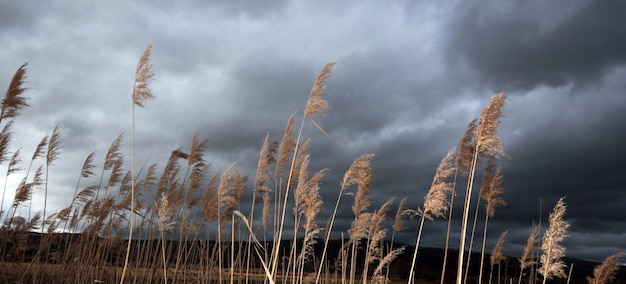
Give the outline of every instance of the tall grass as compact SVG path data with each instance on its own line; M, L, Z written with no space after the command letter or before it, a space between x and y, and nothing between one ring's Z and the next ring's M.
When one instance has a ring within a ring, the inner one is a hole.
M48 195L65 194L49 186L54 176L52 166L60 157L62 126L58 126L36 146L29 161L21 161L22 148L12 148L13 122L28 104L25 95L26 64L19 67L5 93L0 114L0 164L6 166L5 178L21 174L21 181L13 190L5 180L2 201L15 193L8 208L1 207L0 260L6 267L0 274L3 280L25 283L188 283L291 282L295 283L368 282L385 283L395 276L393 263L405 253L412 256L408 284L418 279L417 258L425 221L447 216L446 247L441 278L443 284L452 222L460 222L462 230L456 282L469 275L464 269L465 239L474 181L480 160L490 160L484 173L479 197L486 201L482 247L484 253L489 220L495 208L502 205L501 169L495 166L495 159L506 155L497 132L506 94L493 96L479 118L470 123L456 150L447 153L437 168L430 188L426 194L423 207L416 210L407 209L407 196L399 204L392 227L387 229L393 198L373 210L373 164L375 154L367 153L356 157L338 186L335 200L325 201L335 206L325 225L319 222L323 192L328 189L323 180L332 169L311 169L315 157L309 150L310 140L304 126L308 122L340 148L344 148L315 121L331 107L325 99L325 89L335 63L327 63L317 75L301 116L295 112L289 116L281 140L271 141L272 133L262 138L255 175L251 180L233 164L222 172L213 173L204 152L211 145L196 132L190 140L188 149L173 149L163 167L155 164L138 167L135 160L135 109L154 97L148 86L155 76L150 60L153 45L147 45L137 65L132 93L131 142L130 165L125 165L127 154L123 153L124 135L115 137L105 154L99 157L94 150L85 159L68 205L57 212L49 212ZM561 200L550 219L551 226L544 235L539 269L545 281L553 276L561 276L564 251L556 237L564 234L556 229L567 227L562 218L565 208ZM411 211L420 216L414 250L394 244L396 234L409 228L406 218ZM456 184L463 178L467 179L462 220L453 220L452 210ZM538 229L531 235L521 260L521 271L533 266L532 249L542 233ZM605 283L614 272L615 256L600 268L590 283ZM338 232L335 222L341 211L352 210L353 220L348 232ZM331 250L332 237L340 235L342 244L338 251ZM32 200L33 190L42 188L44 200ZM33 212L31 202L42 202L43 212ZM392 243L388 248L384 242L390 229ZM498 255L496 250L492 255L492 264L499 264ZM20 215L21 209L28 210L28 219ZM251 208L240 208L248 198Z
M542 239L541 247L543 252L540 258L540 262L539 273L541 273L543 277L543 283L545 284L547 280L556 277L562 278L566 277L564 270L566 266L562 259L565 255L566 248L561 244L567 236L566 230L570 225L563 219L566 212L566 205L562 197L558 201L549 217L549 226Z

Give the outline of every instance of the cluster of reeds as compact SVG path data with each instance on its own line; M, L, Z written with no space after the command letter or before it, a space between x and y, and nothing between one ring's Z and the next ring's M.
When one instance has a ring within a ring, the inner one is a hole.
M325 97L325 86L335 63L325 65L314 82L298 128L294 129L295 113L290 116L281 139L271 143L269 134L263 139L251 191L246 193L249 179L232 165L221 173L211 173L211 165L203 155L209 144L196 133L191 139L189 149L173 149L163 168L155 164L135 169L135 107L144 107L145 100L155 98L148 86L155 76L150 60L152 45L148 45L139 61L131 96L132 109L131 164L126 165L126 155L121 152L124 136L117 136L101 159L93 152L87 156L77 177L74 193L68 206L51 214L47 211L51 167L58 158L62 144L60 125L54 128L49 136L43 137L27 163L22 162L22 149L11 150L12 122L27 105L24 84L26 63L16 72L3 99L0 117L0 164L7 164L2 200L4 204L8 176L24 173L9 208L0 207L0 215L4 220L0 233L0 260L6 267L0 277L21 283L89 283L117 282L122 283L190 283L266 281L272 283L287 281L295 283L312 282L386 282L390 280L391 263L406 251L406 246L394 245L395 234L406 229L407 217L418 216L420 220L407 283L415 283L416 261L425 220L448 217L448 228L441 280L444 284L456 185L464 177L466 181L456 282L466 284L470 259L465 250L471 207L475 210L469 246L471 252L481 199L485 202L479 281L481 284L489 221L497 207L504 206L501 168L497 166L497 158L507 157L497 133L506 95L494 95L478 120L472 121L456 147L449 151L438 166L422 207L411 209L405 197L400 201L391 230L391 245L384 245L389 229L384 226L394 202L392 198L375 210L371 209L372 169L373 154L364 154L356 158L337 187L333 213L324 225L317 222L322 205L320 182L329 169L321 169L311 174L309 143L302 131L308 122L330 137L315 120L330 107ZM565 205L561 198L549 219L550 224L540 243L541 229L536 225L520 261L520 271L534 270L542 275L544 282L554 276L564 277L562 258L566 250L561 245L568 225L563 219ZM346 237L341 233L341 248L336 252L329 251L336 215L348 198L354 218ZM597 268L589 283L606 283L614 274L622 254L617 254ZM503 258L505 232L495 245L490 258L491 268L489 282ZM32 212L32 191L40 188L44 190L43 212ZM481 160L486 160L479 194L471 194ZM242 200L251 195L251 208L241 208ZM543 254L536 259L535 250L539 246ZM529 283L533 283L533 273L529 273ZM324 249L315 252L317 243ZM287 229L284 224L295 224Z

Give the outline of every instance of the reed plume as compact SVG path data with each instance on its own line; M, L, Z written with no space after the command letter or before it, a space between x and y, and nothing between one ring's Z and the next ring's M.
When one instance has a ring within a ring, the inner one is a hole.
M260 202L262 198L261 195L271 190L264 183L270 178L269 173L269 167L272 161L273 157L270 152L269 145L269 135L266 135L261 148L257 165L256 174L254 184L254 193L255 197L253 200L253 204ZM254 211L252 208L251 213L251 217Z
M327 169L323 169L317 172L309 180L308 175L309 156L307 154L305 160L302 164L297 188L294 194L301 197L299 198L295 198L296 200L300 199L299 207L300 211L298 214L303 215L306 221L304 225L304 238L300 255L299 255L296 263L300 263L299 270L301 277L304 273L304 263L309 257L314 255L313 247L316 243L316 235L321 231L315 219L323 204L323 202L319 193L319 183L327 171Z
M369 221L371 214L365 212L371 203L369 195L371 190L372 174L371 160L374 158L375 154L364 154L355 160L351 166L344 175L340 195L343 193L343 190L353 185L357 186L354 203L351 209L355 216L351 229L349 231L352 250L350 281L354 281L356 265L356 249L361 238L366 236ZM336 211L333 215L335 216Z
M533 225L533 230L527 240L527 243L525 247L521 257L519 258L520 268L520 276L517 284L521 284L521 279L523 275L524 270L537 263L536 262L533 255L533 250L538 241L540 231L538 225Z
M61 141L58 126L56 126L50 136L46 157L46 173L45 177L44 198L43 219L46 220L47 199L48 195L48 188L49 168L58 157L59 153L60 145ZM44 227L42 224L42 235Z
M392 250L380 261L373 274L372 279L375 283L387 283L388 279L388 277L386 277L382 276L382 271L385 266L389 266L395 259L403 253L406 247L402 245L402 247L395 249Z
M8 181L8 177L14 173L19 171L23 169L19 167L19 165L22 161L20 157L19 158L21 149L21 147L14 152L9 161L9 163L7 167L7 171L5 176L5 180L3 188L2 198L0 204L0 218L4 211L4 204L6 189Z
M284 170L284 166L288 163L293 152L296 146L296 143L293 138L293 121L295 117L295 112L289 118L286 125L283 136L279 145L278 151L278 155L275 166L275 171L274 176L278 178L285 178Z
M472 190L476 168L479 157L490 157L497 158L501 156L507 156L502 148L503 144L497 135L497 131L502 113L501 109L504 105L506 97L505 93L501 93L492 97L486 108L482 111L479 122L474 132L473 139L468 139L467 142L474 141L473 146L468 146L474 149L469 168L468 179L465 196L463 217L461 227L459 254L457 269L457 284L461 284L463 280L463 268L465 249L465 241L467 233L467 225L469 217L469 211L471 203ZM472 122L469 127L473 127Z
M304 116L310 119L318 115L323 115L326 110L330 108L329 103L323 98L326 94L325 90L326 88L326 83L331 74L333 68L336 62L331 62L326 64L318 74L310 93L309 98L305 107Z
M11 81L2 101L2 106L0 112L0 123L5 119L9 118L13 118L19 115L20 111L24 108L29 106L27 102L27 98L23 97L23 93L29 89L23 86L26 78L26 71L28 63L22 64L15 73Z
M159 219L157 224L159 228L161 241L161 247L163 263L163 268L164 280L166 284L168 280L167 273L167 264L166 251L165 244L167 240L165 237L165 231L169 230L174 224L174 222L170 221L172 216L174 212L171 210L168 198L163 192L157 203L157 210Z
M363 283L367 283L368 272L370 264L383 259L383 242L387 234L387 229L383 227L383 223L387 220L387 213L395 198L391 198L372 214L369 226L369 240L366 247L366 251L365 262L363 270Z
M394 223L392 227L392 234L390 244L390 253L394 251L395 235L398 232L404 231L407 227L406 228L405 221L407 216L405 213L406 208L405 204L408 199L408 196L405 196L400 202L398 206L394 220ZM385 278L388 278L389 274L389 268L387 267Z
M149 44L144 50L144 51L138 62L135 75L135 83L134 81L132 96L133 104L142 107L144 106L143 101L155 98L147 84L153 80L155 75L152 64L150 61L150 59L152 48L152 44Z
M560 198L556 204L552 212L549 217L549 226L542 239L542 246L541 244L542 253L540 260L539 274L540 272L543 277L543 283L545 284L547 279L552 279L554 276L562 278L566 277L564 270L565 265L562 259L565 255L566 250L561 243L567 236L566 231L568 229L569 225L563 218L566 212L566 205L564 202L564 198Z
M477 120L473 119L469 124L464 134L458 143L458 150L454 159L455 163L455 170L452 185L452 192L450 200L450 208L448 214L448 216L452 216L454 201L456 194L456 189L457 179L459 175L468 176L474 152L474 141L477 124ZM452 222L452 218L450 217L447 223L446 239L444 249L444 255L440 280L440 284L444 284L447 266L448 250L449 246L450 234Z
M342 188L346 188L352 185L357 185L357 190L355 194L355 200L352 207L352 211L356 217L357 216L366 210L371 205L371 199L369 195L371 191L372 177L372 173L371 160L376 156L373 154L365 154L355 160L355 161L345 174L342 184Z
M593 278L589 277L586 278L589 284L603 284L608 283L615 279L615 276L621 266L621 261L625 254L624 252L618 252L618 253L608 257L599 265L595 267L593 272L594 276Z
M287 182L285 187L282 208L279 208L276 212L281 212L279 229L275 233L275 241L278 242L282 237L286 214L286 209L290 190L296 168L296 163L298 160L298 154L305 151L299 151L300 143L305 120L307 118L317 127L323 132L326 133L311 119L316 115L321 114L329 105L322 99L325 94L325 83L330 75L330 71L335 63L328 63L318 75L310 94L309 99L305 108L305 113L302 118L299 130L295 140L294 148L292 152L291 164L287 178ZM279 250L277 248L272 254L272 278L276 276L276 271L278 266ZM278 167L281 162L277 162L276 166ZM278 243L275 243L275 248L278 247ZM275 200L280 200L280 197Z
M497 265L500 269L500 265L502 261L506 260L506 257L503 255L504 247L503 245L507 234L509 230L507 230L502 233L493 249L492 250L490 258L491 271L490 274L489 283L491 283L493 271L494 266ZM499 284L500 277L500 273L498 270L498 282Z
M483 231L483 239L481 253L481 259L479 273L479 284L482 280L482 274L484 262L484 257L487 235L487 231L489 218L494 216L495 212L495 208L506 205L506 202L500 197L504 193L504 189L501 186L503 179L501 168L497 166L494 158L489 158L483 177L481 187L479 194L480 198L485 200L485 219ZM468 270L469 268L469 263L470 255L468 255Z
M133 231L135 215L135 172L135 106L142 107L144 106L143 102L148 99L152 99L155 98L147 84L154 79L154 71L150 59L152 47L150 43L145 49L137 64L131 98L133 103L132 108L132 127L131 150L131 176L133 177L131 180L131 207L128 238L129 239L122 273L120 283L124 283L126 273L128 265L131 247L131 241L133 237Z
M12 138L12 133L13 119L6 124L5 125L0 133L0 164L4 163L8 159L8 155L11 142Z
M449 205L447 198L447 194L453 194L452 184L448 181L454 173L454 164L452 163L456 152L456 148L453 148L447 153L438 166L430 188L425 198L423 209L418 209L418 215L420 215L420 224L416 241L415 249L413 254L411 267L409 274L409 284L413 283L414 279L414 270L417 258L419 245L421 238L422 231L425 219L433 220L433 217L444 217L446 211Z

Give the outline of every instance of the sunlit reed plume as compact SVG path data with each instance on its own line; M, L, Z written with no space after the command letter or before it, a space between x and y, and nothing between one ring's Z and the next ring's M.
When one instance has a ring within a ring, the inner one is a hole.
M415 267L418 254L418 250L420 242L425 219L433 220L433 217L444 217L449 205L449 201L447 199L448 194L453 194L452 184L449 180L455 173L453 161L456 150L454 147L445 155L438 166L430 188L425 197L424 204L424 208L418 208L417 213L420 217L420 223L416 240L416 243L409 274L409 284L414 282Z
M523 275L524 270L537 263L534 258L533 250L538 242L539 238L539 233L540 233L538 225L533 225L533 230L527 240L527 243L525 247L521 257L519 258L520 268L521 274L518 280L518 284L521 284L521 279Z
M326 82L330 76L332 69L336 62L330 62L325 65L319 73L317 77L311 90L309 98L306 105L304 113L305 117L310 118L322 114L330 107L328 103L324 98L325 94Z
M492 250L490 258L490 262L491 270L490 274L489 283L492 283L492 278L494 266L497 265L500 269L500 265L502 261L506 260L506 258L503 253L504 249L504 243L508 230L505 230L500 236L496 244ZM498 281L501 278L498 276ZM499 276L500 274L498 271Z
M587 280L589 284L603 284L608 283L614 280L616 274L619 270L621 266L621 261L625 254L623 251L608 257L599 265L595 267L593 272L594 276L593 278L587 276Z
M565 247L561 244L567 236L566 231L568 229L569 225L563 218L566 212L566 205L564 202L564 198L560 198L558 201L549 217L549 226L543 237L541 246L542 252L540 259L539 273L541 273L543 277L543 283L545 284L548 279L552 279L554 276L562 278L566 277L564 270L565 265L562 259L565 255L566 251Z

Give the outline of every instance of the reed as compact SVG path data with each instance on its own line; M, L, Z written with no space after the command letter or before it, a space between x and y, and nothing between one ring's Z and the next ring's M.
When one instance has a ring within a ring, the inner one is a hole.
M528 268L536 264L536 260L534 259L533 252L534 248L538 242L539 234L540 233L538 225L533 225L533 230L529 237L528 237L526 245L522 254L519 259L520 267L520 275L518 280L518 284L521 284L521 281L524 271ZM531 278L533 277L529 277L529 283Z
M501 270L500 266L502 261L506 260L506 258L503 253L504 249L504 243L508 230L502 233L496 243L496 244L492 250L490 257L490 264L491 268L490 272L489 283L490 284L492 283L493 269L495 265L498 265L498 284L500 283L500 270Z
M456 150L454 147L445 156L440 163L437 169L430 189L426 195L423 208L418 209L417 213L420 217L420 223L415 248L412 259L409 277L409 284L414 283L414 271L423 227L425 219L433 220L433 217L444 217L445 212L448 208L449 202L447 199L447 195L453 193L452 184L448 181L454 173L453 161Z
M565 255L566 249L561 243L567 236L566 231L570 225L563 219L566 212L566 205L563 198L560 198L554 207L552 212L549 217L549 226L542 239L541 244L542 254L540 258L540 266L538 270L543 277L543 283L545 284L547 280L556 277L564 278L566 276L564 271L565 265L562 259Z
M615 279L615 276L621 265L620 263L623 258L625 254L624 252L619 252L615 254L608 257L599 265L595 267L593 273L593 277L587 277L588 284L604 284L609 282Z
M463 267L465 250L465 244L467 232L467 226L471 201L473 185L477 165L479 157L494 157L507 156L503 149L503 145L497 134L503 107L506 99L506 94L502 93L491 97L487 106L482 112L478 124L473 132L472 137L468 138L469 149L471 149L471 158L469 161L469 167L468 180L466 189L463 216L461 223L461 229L458 261L457 266L457 284L461 284L463 280L464 271ZM475 126L470 123L470 127ZM464 160L467 157L463 156Z
M483 239L481 251L481 256L478 282L482 284L482 276L484 261L489 218L494 216L496 207L506 206L506 202L500 197L505 192L501 185L503 180L503 176L501 172L501 167L496 166L495 159L489 159L483 178L479 196L486 202L485 207L485 216L483 234ZM469 255L468 257L468 264L469 262Z
M406 209L407 196L400 202L393 221L387 219L394 197L376 209L371 209L376 189L373 185L373 154L359 155L345 172L334 200L323 200L327 186L322 181L332 169L312 169L315 157L310 151L311 139L305 136L304 123L310 123L340 148L346 149L315 121L330 109L326 97L326 85L335 63L327 63L317 75L301 116L295 112L289 116L280 141L273 141L269 133L262 139L254 179L250 179L233 165L220 172L213 173L206 152L210 145L197 131L191 139L189 148L172 150L164 165L135 165L135 109L154 97L148 85L155 76L150 60L152 45L147 45L137 65L132 93L132 114L131 161L123 151L124 135L116 136L100 162L95 151L86 156L67 206L56 212L49 212L48 196L60 193L51 186L54 179L53 165L61 156L61 126L56 126L36 147L29 161L22 162L22 148L12 149L13 126L22 109L28 106L25 94L26 63L13 76L2 102L0 117L0 162L7 165L5 177L21 175L9 208L0 207L0 217L4 218L0 232L0 260L7 264L0 278L22 283L44 283L53 281L67 283L168 283L257 282L330 283L389 282L391 263L405 253L406 247L394 244L397 233L406 230L408 213L417 213L420 218L408 283L413 283L418 277L416 263L425 221L447 216L446 248L441 278L444 282L453 203L457 178L467 178L463 212L460 260L463 256L472 188L480 160L488 160L477 201L485 201L485 224L483 230L483 258L489 218L493 217L495 208L503 206L502 171L496 164L496 158L507 156L496 134L506 94L493 96L478 120L471 121L457 147L446 154L437 168L431 186L424 199L424 206L415 210ZM552 227L568 227L561 218L566 208L561 199L550 219L551 225L542 241L544 254L539 261L544 281L554 276L562 277L559 262L564 252L557 237L564 235ZM617 254L598 267L589 283L605 283L610 280L623 254ZM354 216L348 239L334 227L341 210L350 210ZM520 260L522 272L535 264L531 251L539 237L539 229L535 229ZM44 188L43 212L31 212L32 193L35 188ZM335 205L324 226L318 222L324 201ZM341 236L342 245L336 255L329 255L329 244L333 236ZM502 250L492 252L492 271L501 262ZM241 207L243 200L251 200L248 214L244 215ZM383 244L390 229L392 244L387 249ZM11 195L5 180L2 200ZM355 197L351 205L342 204L346 195ZM294 239L288 246L281 245L282 237ZM469 258L458 267L461 276ZM17 212L28 209L27 219ZM504 235L495 248L502 246Z

